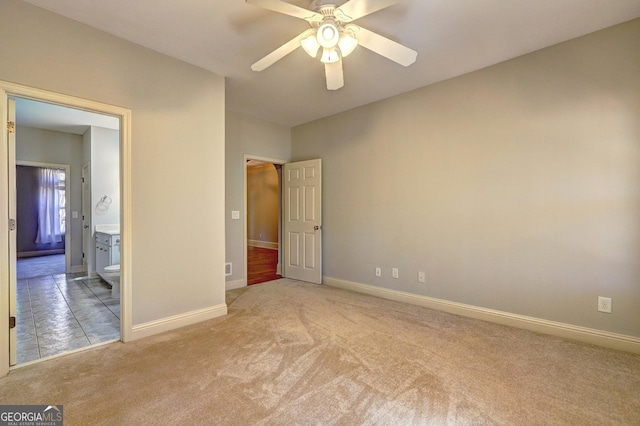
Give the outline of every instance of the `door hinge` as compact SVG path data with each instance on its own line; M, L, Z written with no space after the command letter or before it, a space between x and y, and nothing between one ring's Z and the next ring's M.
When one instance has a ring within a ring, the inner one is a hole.
M9 230L12 231L16 230L16 220L14 219L9 219Z
M7 124L7 130L9 134L15 133L15 122L11 121L8 121Z
M10 316L9 321L9 329L12 329L16 327L16 317L14 316Z

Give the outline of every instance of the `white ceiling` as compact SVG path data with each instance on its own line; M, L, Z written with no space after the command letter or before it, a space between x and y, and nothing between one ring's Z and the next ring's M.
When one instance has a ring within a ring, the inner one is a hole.
M31 127L62 132L82 135L91 126L106 128L115 130L119 129L119 119L115 117L72 108L64 107L48 103L21 98L16 98L16 124L19 126Z
M305 21L262 9L239 0L26 0L30 3L155 50L204 68L226 77L226 100L228 109L279 124L294 126L466 73L601 29L640 17L640 0L404 0L395 5L358 20L357 24L418 51L418 61L407 69L360 47L344 61L345 86L337 91L326 91L323 65L299 49L259 74L250 70L250 65L309 27ZM288 0L293 4L307 8L310 0ZM346 1L336 0L338 6Z

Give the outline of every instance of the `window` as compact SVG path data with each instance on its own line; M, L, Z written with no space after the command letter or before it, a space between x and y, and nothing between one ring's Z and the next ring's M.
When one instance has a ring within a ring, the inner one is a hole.
M61 169L57 170L56 181L56 187L58 192L59 204L58 214L59 218L60 230L61 234L65 234L66 218L66 197L65 193L66 185L66 181L65 170Z
M35 242L38 244L57 243L62 242L62 238L65 232L66 210L66 178L64 169L40 168L39 173L38 208L38 231Z

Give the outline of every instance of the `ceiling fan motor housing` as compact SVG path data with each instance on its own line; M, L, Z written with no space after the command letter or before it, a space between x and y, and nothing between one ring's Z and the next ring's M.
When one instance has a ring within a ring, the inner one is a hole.
M309 9L321 13L323 13L319 10L324 7L333 7L333 10L334 9L340 6L341 4L346 2L347 1L325 0L313 0L310 4Z

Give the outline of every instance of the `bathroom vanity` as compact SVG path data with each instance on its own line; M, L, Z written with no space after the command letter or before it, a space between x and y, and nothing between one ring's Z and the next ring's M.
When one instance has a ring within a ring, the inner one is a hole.
M100 275L104 280L104 268L111 265L115 265L120 263L120 235L119 226L115 225L98 225L96 229L95 237L96 243L95 269L98 275Z

